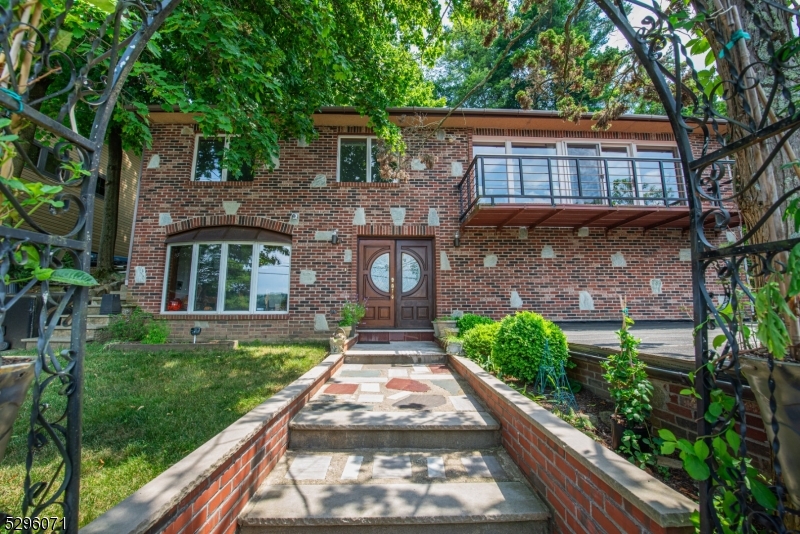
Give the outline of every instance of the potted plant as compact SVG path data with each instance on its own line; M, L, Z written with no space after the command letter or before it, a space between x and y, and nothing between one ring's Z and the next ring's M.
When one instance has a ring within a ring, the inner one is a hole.
M345 334L349 339L355 333L353 330L366 314L366 304L358 301L349 301L349 300L344 303L340 312L341 319L338 324L345 332Z
M450 316L443 316L436 319L433 323L435 336L441 338L446 337L448 334L457 336L458 332L457 323L457 318Z
M446 350L448 354L458 355L462 354L463 340L457 336L449 335L445 339Z
M646 364L639 359L637 347L641 341L632 336L628 329L634 322L628 315L623 300L623 327L616 333L620 340L620 352L612 354L601 365L605 371L604 378L609 383L609 392L616 407L612 416L612 447L616 450L622 445L624 436L627 430L640 438L648 435L646 426L652 409L650 402L653 392L653 387L646 375Z

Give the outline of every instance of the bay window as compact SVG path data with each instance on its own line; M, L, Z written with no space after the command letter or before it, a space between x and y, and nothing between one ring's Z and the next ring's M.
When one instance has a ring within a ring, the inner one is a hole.
M204 238L228 234L235 238L244 233L273 234L265 231L228 231L217 229L205 229L200 231L191 231L168 240L168 247L163 309L165 313L176 312L199 313L284 313L288 311L291 247L287 240L273 241L242 241L234 240L214 242L207 242Z

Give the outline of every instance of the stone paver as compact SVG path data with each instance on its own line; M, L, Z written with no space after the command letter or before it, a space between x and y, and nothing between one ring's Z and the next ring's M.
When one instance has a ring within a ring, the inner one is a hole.
M447 401L444 396L438 395L423 395L415 394L396 402L393 406L400 408L421 410L427 408L433 408L443 406Z
M326 478L328 469L332 459L332 455L305 455L294 458L285 477L294 480L323 480Z
M356 384L330 384L325 388L324 393L334 395L349 394L353 394L360 387Z
M386 388L396 390L418 392L426 392L430 390L430 387L418 381L414 380L398 378L393 378L386 383Z

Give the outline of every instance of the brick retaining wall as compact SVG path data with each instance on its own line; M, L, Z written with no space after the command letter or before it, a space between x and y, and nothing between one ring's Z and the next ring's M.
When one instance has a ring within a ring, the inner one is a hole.
M653 410L650 421L655 429L666 428L672 431L679 438L684 438L694 441L697 437L697 414L694 397L680 395L680 391L690 386L685 370L661 369L648 364L648 375L654 387L654 393L652 402ZM772 472L771 450L757 403L750 390L745 389L745 400L748 456L753 459L753 467L765 472ZM605 380L602 377L603 371L601 366L602 356L581 353L571 350L571 359L577 366L567 371L569 377L579 382L591 392L604 398L610 398ZM642 355L643 360L647 359L647 355Z
M288 425L290 420L339 368L343 360L343 355L332 355L275 395L254 409L119 504L80 530L80 534L232 534L237 530L237 516L284 453L288 445Z
M501 424L503 446L551 510L554 523L553 532L576 534L618 533L635 534L687 534L695 532L689 519L694 503L587 436L545 409L512 389L466 358L451 355L450 362L456 372L466 379Z

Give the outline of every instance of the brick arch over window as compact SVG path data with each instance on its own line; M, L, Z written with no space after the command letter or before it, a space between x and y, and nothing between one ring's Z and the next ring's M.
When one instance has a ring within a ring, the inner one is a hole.
M293 235L294 226L277 220L262 217L248 216L225 215L223 216L207 216L188 219L171 224L165 227L166 236L168 236L198 228L208 227L231 226L238 226L254 228L260 228L289 235Z

